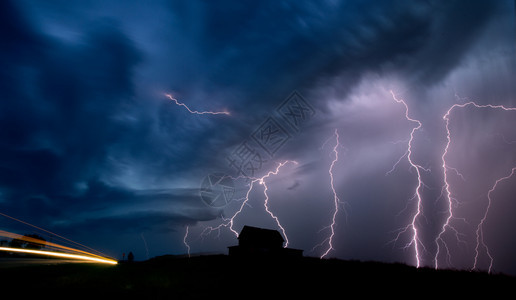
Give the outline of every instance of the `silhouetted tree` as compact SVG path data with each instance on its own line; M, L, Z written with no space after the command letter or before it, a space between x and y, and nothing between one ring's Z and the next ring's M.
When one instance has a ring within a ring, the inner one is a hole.
M129 252L128 256L128 260L129 262L133 262L134 260L134 256L132 252Z
M17 239L13 239L9 242L10 247L17 248L22 248L29 249L38 250L42 248L46 245L46 240L42 237L36 234L27 234L22 237L23 238Z
M45 246L46 244L46 240L42 237L36 234L27 234L23 236L24 239L24 243L23 247L27 249L30 249L39 250Z

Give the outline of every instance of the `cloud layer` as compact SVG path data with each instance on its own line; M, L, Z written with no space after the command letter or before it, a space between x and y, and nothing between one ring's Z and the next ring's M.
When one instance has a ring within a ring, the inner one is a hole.
M336 167L337 191L348 214L339 213L334 257L415 263L411 248L403 249L411 235L402 235L397 243L389 243L411 219L415 183L414 172L403 158L393 167L406 150L408 138L414 124L405 119L403 107L393 101L390 89L408 102L411 116L424 124L415 137L414 160L433 171L424 174L425 218L420 220L423 244L429 249L423 256L424 265L432 265L437 246L434 241L446 216L446 200L440 197L443 177L441 156L446 138L442 116L453 103L469 100L515 106L514 2L504 1L324 1L312 4L290 1L261 1L256 3L187 1L142 3L135 1L116 2L26 1L0 3L0 92L0 200L3 212L111 251L115 256L131 247L142 258L149 254L184 253L183 236L186 225L199 234L206 226L220 224L221 216L230 216L237 206L235 201L225 208L208 207L199 196L198 190L204 177L212 172L235 173L227 158L246 141L253 142L253 134L269 117L278 118L278 106L296 90L314 110L314 115L296 130L285 126L291 136L273 155L265 156L257 176L284 158L299 162L276 178L270 185L271 206L284 223L294 247L304 249L307 255L319 255L326 230L332 210L328 173L336 127L341 135L341 158ZM451 125L453 137L449 159L465 180L452 176L458 219L468 219L470 226L454 221L468 247L447 235L453 265L440 256L443 266L470 267L474 253L475 229L485 207L485 195L496 179L505 175L516 162L513 114L468 109L454 113ZM501 199L499 208L493 208L493 224L486 224L486 238L499 258L494 262L497 270L516 273L516 263L504 251L516 246L497 233L501 226L494 219L510 221L503 211L514 211L514 204ZM276 226L262 209L263 191L254 190L247 212L238 217L237 229L246 224L268 227ZM230 231L222 230L218 238L189 236L195 251L219 251L236 242ZM170 93L196 110L230 110L231 116L193 116L163 96ZM501 188L499 198L506 199L514 190ZM246 185L238 182L238 195ZM19 226L6 221L4 226Z

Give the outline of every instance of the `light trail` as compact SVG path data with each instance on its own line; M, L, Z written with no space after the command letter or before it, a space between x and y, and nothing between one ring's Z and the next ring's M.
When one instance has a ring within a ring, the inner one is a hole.
M77 258L75 259L95 261L103 263L116 264L116 260L110 258L106 255L96 250L74 241L52 232L19 219L15 218L1 212L0 215L38 230L52 235L65 241L82 247L90 251L86 251L58 244L53 242L42 240L28 236L24 236L6 231L0 229L0 236L16 239L58 250L71 252L73 253L67 253L48 251L31 249L27 249L8 247L0 247L1 249L9 249L10 252L22 252L60 257ZM1 250L6 251L8 250Z
M102 256L89 252L61 245L55 243L34 238L1 230L0 231L0 236L7 237L12 239L16 239L21 240L32 243L51 248L58 250L70 251L71 252L81 253L85 255L93 256L99 258L105 258L105 256Z
M230 115L230 112L226 111L199 111L190 109L186 104L180 102L171 95L172 94L165 93L164 95L176 104L176 105L184 107L189 113L194 114L202 115L206 114L217 115L223 114L224 115Z
M116 265L118 262L115 260L90 256L66 253L49 251L40 250L26 249L18 248L4 247L0 247L0 251L11 252L24 253L55 257L75 259L95 262Z
M52 232L24 221L10 216L6 214L0 212L0 215L11 219L18 222L36 229L47 233L57 237L64 240L68 242L82 247L89 250L90 251L91 251L95 252L105 257L108 256L99 251L79 243Z

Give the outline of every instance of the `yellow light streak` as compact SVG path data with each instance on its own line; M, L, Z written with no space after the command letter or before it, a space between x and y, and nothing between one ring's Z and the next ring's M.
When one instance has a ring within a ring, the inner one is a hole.
M0 215L11 219L34 228L45 232L58 237L66 241L80 246L91 251L96 252L102 255L106 256L106 255L94 249L71 240L52 232L42 228L21 220L0 212Z
M76 259L80 260L91 261L108 264L112 264L114 265L119 263L115 260L104 258L93 257L84 255L72 254L57 252L39 250L27 249L16 248L6 247L0 247L0 251L12 252L27 253L41 255L58 257Z
M65 246L50 242L46 241L44 241L34 238L20 235L20 234L13 233L2 230L0 230L0 236L9 237L7 238L23 240L29 242L35 243L45 247L58 249L66 251L76 252L81 253L87 256L92 256L97 257L101 259L104 259L105 257L97 255L96 254L81 250Z

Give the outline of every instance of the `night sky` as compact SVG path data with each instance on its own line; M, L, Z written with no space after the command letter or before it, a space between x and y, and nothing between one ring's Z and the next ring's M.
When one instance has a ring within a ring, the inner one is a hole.
M421 167L421 212L416 221L419 237L421 266L434 266L436 253L439 268L473 268L478 227L488 204L488 193L497 179L507 176L516 165L516 111L468 107L453 109L449 123L451 141L446 158L453 217L441 240L436 240L449 213L444 181L442 156L447 142L444 114L453 104L469 102L516 107L516 32L514 0L436 1L335 1L36 1L0 1L0 212L52 231L118 258L131 250L138 261L158 255L187 253L184 235L192 253L227 253L227 247L238 243L228 226L212 232L207 229L223 224L239 209L252 179L262 177L284 160L292 160L267 181L270 208L287 232L290 247L304 250L306 256L320 256L326 249L334 207L329 170L334 159L335 129L339 133L338 159L333 168L335 190L340 200L332 248L327 257L416 264L412 232L408 228L418 207L414 193L417 186L417 171L410 166L406 153L411 133L418 124L405 118L405 107L391 96L406 101L410 118L421 121L421 128L414 133L411 159ZM483 238L493 259L493 271L516 274L516 175L502 182L491 194L492 203L483 226ZM244 225L279 229L264 207L264 186L256 183L242 212L235 218L233 228L239 232ZM219 173L228 177L224 204L205 195L207 179L220 178ZM25 234L34 230L7 218L0 218L0 229ZM192 114L166 97L165 92L196 111L229 111L230 115ZM478 269L487 270L489 263L485 250L479 246Z

